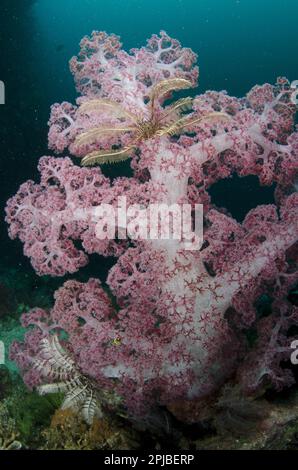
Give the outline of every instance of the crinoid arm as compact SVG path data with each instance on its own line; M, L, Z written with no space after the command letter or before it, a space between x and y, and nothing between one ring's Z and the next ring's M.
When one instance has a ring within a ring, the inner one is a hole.
M105 99L93 99L95 100L90 100L83 103L78 109L78 113L83 114L87 114L94 111L99 112L103 112L107 113L108 112L113 115L113 117L121 119L122 118L130 119L134 122L137 122L138 118L133 114L123 108L120 103L115 102L111 100Z
M191 120L185 120L184 125L182 122L182 127L184 128L188 128L192 126L193 124L202 123L209 120L215 120L219 119L230 120L231 118L229 115L223 112L212 112L205 115L195 119Z
M169 126L166 126L162 128L156 133L158 136L162 136L167 135L172 136L183 131L181 130L186 130L191 129L192 125L202 123L208 120L212 119L216 120L217 119L231 119L230 116L225 113L219 112L213 112L192 120L187 117L178 120Z
M69 387L68 382L61 382L57 383L51 383L38 386L37 389L36 389L39 395L45 395L53 393L64 393L68 391Z
M61 409L74 408L79 407L79 405L84 403L84 401L89 394L90 392L87 385L83 383L78 380L79 381L71 381L72 385L69 387L68 391L65 396L64 400L61 406Z
M115 163L126 160L131 157L131 153L134 148L132 145L131 147L127 147L123 149L114 151L100 151L100 150L92 152L88 154L83 158L81 162L82 166L91 166L96 164Z
M78 146L85 145L89 145L93 143L98 139L112 134L116 135L121 134L128 132L133 132L137 129L133 127L110 127L112 128L106 127L96 127L78 135L75 140L75 145Z
M83 417L88 424L92 424L93 420L95 416L100 417L104 416L103 415L101 408L98 401L91 391L84 401L84 403L82 409L82 413Z
M180 114L184 112L189 111L192 107L193 102L193 98L189 97L185 97L187 98L182 98L178 100L174 103L166 108L164 113L161 118L161 121L163 121L167 118L173 119L175 118L179 118Z
M75 369L75 365L73 360L63 349L60 343L57 335L56 334L48 338L43 338L40 344L41 358L34 362L34 367L44 375L48 374L52 377L56 378L60 380L65 380L68 376L72 374Z
M166 94L173 91L176 91L190 88L192 85L191 81L185 79L179 78L171 78L173 79L169 79L163 80L159 82L153 87L150 98L152 104L157 99L161 98Z

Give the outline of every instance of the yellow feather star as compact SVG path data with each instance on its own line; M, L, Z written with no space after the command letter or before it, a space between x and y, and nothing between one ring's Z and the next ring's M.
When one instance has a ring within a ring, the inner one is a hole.
M127 133L131 133L131 141L129 145L124 148L117 150L95 150L85 155L81 162L82 166L90 166L96 164L113 163L125 160L130 158L132 151L139 146L140 143L153 137L172 136L190 128L195 124L199 124L210 119L231 119L228 115L222 112L213 112L192 120L188 115L181 117L182 113L192 108L193 100L191 97L183 98L166 107L162 114L156 106L157 101L171 92L186 89L191 87L192 83L188 80L180 78L174 78L160 81L154 86L150 96L149 107L150 113L149 118L140 118L136 115L123 109L119 103L106 99L96 99L88 101L82 104L78 111L81 114L88 114L93 112L108 111L112 117L126 122L127 125L111 127L96 127L89 130L78 135L75 140L75 145L79 147L85 145L89 145L93 144L102 137L112 134L116 136Z

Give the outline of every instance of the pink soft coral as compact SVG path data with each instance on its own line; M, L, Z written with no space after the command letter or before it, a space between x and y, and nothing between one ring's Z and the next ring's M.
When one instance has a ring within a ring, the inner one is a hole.
M297 173L298 135L294 127L295 106L291 103L289 83L281 78L276 85L255 86L243 99L228 96L226 92L207 92L194 98L193 112L195 116L215 112L224 112L230 119L222 121L206 121L194 124L192 134L156 137L143 142L132 156L133 177L108 180L99 168L89 169L77 167L69 158L42 157L39 166L41 180L38 185L30 181L22 185L17 195L8 201L6 219L10 226L10 237L20 239L38 274L62 275L75 272L88 261L86 253L118 257L108 276L107 283L118 304L117 310L98 281L92 278L85 284L69 280L55 295L55 305L49 314L37 308L23 317L23 324L36 326L28 333L24 343L13 345L11 355L24 371L26 384L33 387L42 380L33 366L40 340L55 330L67 332L66 347L76 360L78 367L100 387L117 390L132 414L158 404L168 404L176 400L202 397L218 388L234 371L240 358L243 362L237 376L244 390L251 392L264 384L265 377L278 387L292 383L291 372L279 369L280 360L285 359L288 347L286 334L290 326L297 323L297 313L287 299L288 292L297 282L294 251L298 228L297 205L294 180ZM146 47L126 53L121 48L118 36L95 32L81 41L81 53L70 62L80 96L77 104L96 98L106 98L120 103L128 112L145 113L151 88L162 79L181 77L196 83L198 71L194 64L196 55L163 32L149 40ZM205 216L204 243L200 251L184 250L180 240L139 240L130 245L124 240L100 240L96 237L97 207L104 202L116 206L118 196L126 196L129 204L139 203L146 207L151 202L204 204ZM232 174L257 175L261 184L277 184L276 194L279 206L260 206L248 213L242 224L211 205L208 190L211 184ZM76 137L84 131L107 122L111 118L104 114L85 116L72 104L53 105L50 121L49 146L58 153L67 148L71 154L83 156L75 144ZM275 294L271 318L257 322L255 303L262 293ZM245 329L256 326L259 336L256 350L243 357L246 346ZM126 143L107 139L95 144L105 148ZM252 377L254 363L258 369Z

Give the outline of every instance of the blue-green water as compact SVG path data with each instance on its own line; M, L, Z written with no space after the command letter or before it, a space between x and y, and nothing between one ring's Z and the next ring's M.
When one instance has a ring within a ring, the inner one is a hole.
M298 2L293 0L197 0L71 0L39 0L33 8L33 14L37 36L34 46L38 52L39 67L53 79L52 90L64 94L67 75L67 59L76 53L79 40L94 29L98 29L115 33L121 36L125 48L141 47L152 33L157 33L163 28L168 34L180 40L184 46L192 48L199 56L199 63L201 71L200 90L211 89L227 89L230 94L242 95L256 83L271 82L279 75L287 75L290 80L297 79L298 67L298 43L297 32ZM55 54L55 48L60 45L64 48Z

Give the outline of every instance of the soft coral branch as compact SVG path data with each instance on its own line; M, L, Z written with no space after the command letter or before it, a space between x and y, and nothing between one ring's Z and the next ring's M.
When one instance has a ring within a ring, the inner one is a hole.
M131 414L142 414L152 406L201 397L214 391L236 371L243 390L251 393L265 383L264 377L277 388L292 383L293 379L289 371L281 373L280 361L289 357L288 331L297 321L296 311L287 299L288 291L295 286L297 261L293 261L297 237L297 195L296 188L298 141L294 120L295 108L290 100L288 81L279 79L276 85L255 86L244 98L229 97L227 93L209 91L195 98L189 116L193 123L190 129L180 129L178 133L154 133L136 145L132 157L133 177L110 180L97 168L87 169L74 165L69 158L44 157L39 161L40 183L26 182L8 202L6 220L10 224L9 235L24 242L24 251L39 274L63 275L75 271L88 262L87 254L116 256L117 260L107 276L108 289L115 299L113 304L98 280L91 279L85 284L69 280L55 295L55 304L49 313L37 308L24 316L24 325L34 327L27 334L23 343L13 345L11 354L24 372L25 381L31 386L39 385L43 378L31 365L39 355L41 339L63 330L69 336L64 345L79 370L101 388L113 390L123 397ZM94 99L111 100L114 108L121 104L122 112L147 119L150 95L154 86L165 79L182 78L196 84L198 70L194 65L196 55L164 32L153 36L144 48L123 52L118 36L96 32L82 40L80 54L70 62L80 96L76 106L64 103L52 107L49 137L50 147L58 152L67 148L72 155L81 156L96 149L125 148L129 137L119 134L116 139L108 135L81 146L76 145L77 137L92 129L123 124L123 114L113 115L106 110L96 113L83 104ZM201 250L185 250L180 240L100 240L96 237L97 209L103 202L117 207L118 196L125 196L128 204L140 204L146 208L150 203L189 204L203 203L205 222L204 243ZM248 213L242 224L211 204L207 189L215 182L234 173L240 176L257 175L262 185L276 183L277 205L259 206ZM264 293L274 296L271 314L259 321L257 306L259 298ZM251 327L257 331L257 343L250 350L244 335ZM220 113L229 119L199 119L212 113ZM157 104L157 113L163 113L162 103L170 96L164 94Z

